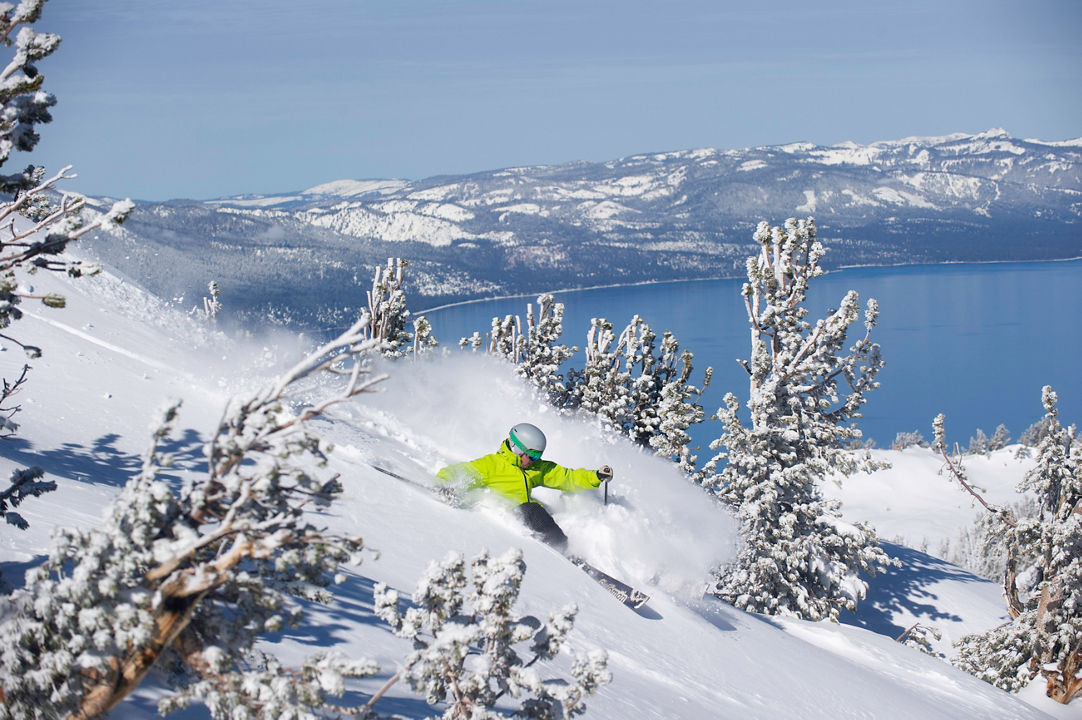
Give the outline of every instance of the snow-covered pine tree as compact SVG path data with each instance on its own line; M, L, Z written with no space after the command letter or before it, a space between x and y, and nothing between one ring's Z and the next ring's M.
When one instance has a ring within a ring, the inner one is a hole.
M507 315L502 319L494 317L491 322L488 349L489 353L505 359L517 366L521 361L524 352L525 340L521 326L521 317L514 315Z
M203 310L195 309L192 311L199 319L209 324L216 324L218 315L222 308L220 297L221 293L219 284L215 280L211 280L208 285L209 297L205 296L203 299Z
M1011 439L1010 432L1005 425L1001 424L997 426L989 442L989 452L993 452L1007 447Z
M1058 419L1057 394L1047 385L1042 389L1042 402L1046 411L1043 436L1036 450L1036 462L1019 484L1019 490L1031 492L1037 499L1038 513L1021 518L1006 510L985 505L993 513L1001 540L1008 550L1003 592L1013 621L981 635L969 635L960 641L956 665L991 683L1011 691L1018 691L1040 674L1046 679L1048 697L1065 704L1082 695L1082 452L1076 442L1076 429L1063 427ZM946 454L942 416L936 420L936 447L945 457L949 470L968 490L963 468Z
M707 368L702 389L688 384L692 370L692 354L688 351L680 352L677 340L668 330L663 333L660 350L656 346L656 334L637 314L621 335L618 352L623 356L629 381L629 414L623 431L638 444L651 448L659 455L673 459L688 476L695 473L695 460L687 446L690 439L686 431L695 423L703 421L704 413L697 401L710 381L713 369Z
M621 342L626 354L626 362L631 378L631 414L626 432L639 445L650 447L659 434L662 421L660 414L662 390L675 374L678 348L678 343L669 331L664 332L660 352L656 347L656 333L637 314L621 336ZM685 371L690 375L690 364L685 364Z
M848 326L859 318L858 295L852 291L843 298L840 308L812 325L804 304L809 283L823 273L819 261L825 250L816 240L813 220L788 220L783 228L760 223L754 237L763 250L747 262L748 282L742 287L751 328L752 356L744 365L750 377L749 401L750 425L742 423L738 399L730 392L718 414L725 428L712 447L725 449L705 466L705 484L734 509L740 522L743 545L733 565L717 575L715 594L738 607L757 612L836 620L841 609L853 609L868 588L860 573L877 571L890 563L871 527L841 521L838 502L824 500L819 485L827 476L871 467L870 457L842 449L861 433L851 422L859 417L865 393L878 386L875 377L882 364L878 346L868 340L877 318L877 303L870 299L865 314L865 334L845 349ZM720 473L715 470L722 460L727 461Z
M910 432L899 432L891 445L891 450L898 451L904 450L910 447L928 447L929 445L925 440L922 434L918 429Z
M1002 424L999 424L991 437L987 436L982 429L978 428L975 437L971 437L967 453L973 455L988 455L995 451L1006 447L1010 440L1009 430Z
M40 138L35 129L36 124L52 122L49 109L56 104L56 98L50 93L43 91L44 77L37 67L37 62L54 52L60 42L59 35L36 32L31 25L39 20L45 0L22 0L16 7L6 2L0 8L0 39L6 47L15 47L14 56L0 73L0 165L5 164L13 150L30 151L36 146ZM0 192L10 195L25 191L37 185L40 179L35 179L38 168L30 166L22 173L0 176Z
M977 428L975 436L970 438L970 442L967 452L972 455L985 455L990 452L989 448L990 440L981 428Z
M41 356L41 348L23 343L10 334L8 328L23 315L20 304L23 300L39 300L48 307L63 308L65 299L57 295L34 296L27 288L25 276L40 270L60 272L76 277L89 272L81 263L60 255L71 242L94 229L122 222L134 207L130 201L120 202L91 222L85 222L78 216L85 204L85 198L65 195L57 206L52 203L51 196L57 182L75 177L68 166L47 180L44 168L31 165L20 173L0 174L0 332L0 342L17 345L32 359ZM22 0L17 6L7 3L0 4L0 39L6 47L14 47L13 57L0 72L0 168L9 160L13 151L32 151L40 139L34 127L52 121L49 109L57 103L55 97L42 89L45 80L36 63L55 51L61 41L59 35L36 32L32 26L40 17L44 0ZM4 495L12 502L56 488L54 484L28 480L38 469L31 468L16 473ZM0 435L9 434L17 427L10 419L20 409L16 406L0 411ZM20 378L13 382L3 378L5 402L26 379L30 366L23 365ZM17 513L4 515L18 527L26 524Z
M623 348L623 334L617 343L612 323L603 318L592 318L584 348L585 362L582 370L572 370L568 375L574 398L573 403L583 410L593 413L599 418L602 426L622 434L627 420L631 413L630 372L620 363L625 354Z
M413 327L413 339L412 352L416 356L438 347L438 342L434 336L431 322L424 316L419 316L412 321Z
M519 365L520 373L538 386L552 404L559 407L567 403L568 391L561 370L563 364L577 352L578 348L560 343L564 310L564 303L557 303L551 294L538 296L536 315L533 303L527 306L527 330L522 361Z
M629 412L622 429L624 433L638 444L646 447L656 431L659 421L657 417L657 398L660 388L660 379L656 373L658 362L655 352L656 333L640 316L635 315L620 336L618 343L618 353L624 362L629 384Z
M536 314L532 303L527 305L526 332L522 331L522 322L519 317L509 315L502 319L492 318L489 353L508 359L516 365L516 372L539 388L549 402L558 407L563 407L569 402L570 396L565 379L561 373L561 366L579 349L560 343L564 305L555 301L554 295L545 294L538 297Z
M1018 441L1021 446L1018 453L1018 457L1028 457L1029 450L1038 446L1046 435L1048 430L1048 425L1043 419L1034 423L1024 431L1019 437Z
M686 476L699 483L703 478L697 467L698 456L692 454L691 437L688 431L692 426L703 421L705 414L698 401L709 382L712 374L712 368L707 369L703 386L699 388L688 384L692 354L686 350L681 355L681 365L684 370L664 383L661 388L657 411L659 422L656 433L649 440L650 447L660 456L670 458Z
M692 354L686 350L681 353L675 337L668 331L664 332L660 351L655 347L656 333L636 314L617 339L611 323L604 319L593 319L587 336L585 365L581 371L570 371L568 379L574 404L599 416L604 425L655 451L658 455L672 459L690 476L695 474L696 458L690 454L688 428L702 420L705 414L697 402L712 376L712 368L707 369L702 390L688 383L692 369Z
M437 346L429 321L423 315L411 321L411 314L408 309L404 288L405 272L408 262L400 258L389 258L385 266L375 270L372 288L367 294L368 308L362 311L371 318L368 328L369 338L380 342L380 351L385 357L396 358L429 350ZM407 324L412 322L414 333L409 332Z
M31 165L21 172L0 175L0 285L0 331L22 316L18 305L22 299L37 299L52 307L64 307L64 298L57 296L32 297L23 288L19 274L43 269L78 276L86 271L78 262L59 256L68 244L94 229L123 221L135 206L129 201L120 202L91 222L83 223L78 214L85 208L85 198L65 195L57 206L49 199L56 183L75 177L68 166L47 180L44 168ZM0 5L0 39L6 47L14 47L14 56L0 72L0 167L8 161L13 151L32 151L40 139L34 127L52 121L49 110L56 102L55 97L42 89L44 78L36 64L55 51L61 41L59 35L36 32L31 25L40 18L44 0L23 0L16 6L6 3ZM40 354L40 349L24 345L5 333L0 339L20 345L32 358Z
M693 354L689 350L680 351L678 342L671 332L664 331L660 350L655 358L653 343L642 345L634 355L638 363L639 374L632 385L632 400L635 413L633 438L653 449L656 454L673 460L685 474L697 481L701 480L696 469L697 457L691 454L689 429L692 425L702 422L705 414L698 402L711 380L713 369L708 367L705 372L703 385L699 388L690 384Z
M169 462L158 447L176 416L176 405L167 409L141 473L123 489L100 530L59 530L45 564L27 574L26 586L11 595L0 628L0 719L91 718L104 715L138 685L152 665L165 655L171 658L178 695L162 704L165 711L196 700L204 702L215 718L287 716L315 720L330 695L341 690L340 677L372 674L373 664L322 654L300 670L280 666L253 647L260 635L298 620L296 597L320 600L342 562L355 558L362 548L361 538L338 536L315 524L318 516L305 511L329 504L342 489L336 479L318 476L329 446L305 430L305 423L332 406L365 392L383 378L370 375L365 357L377 349L365 316L342 335L308 356L275 383L245 401L231 403L207 448L208 471L176 494L157 474ZM286 409L285 396L308 391L311 402L299 416Z
M475 331L471 336L459 338L459 347L462 349L468 349L474 352L481 350L484 346L484 338L479 331Z
M537 662L551 659L559 653L574 622L577 609L573 604L558 610L545 624L533 616L515 617L514 610L526 568L520 550L510 550L498 559L483 551L467 565L461 554L451 553L441 563L431 563L412 598L414 605L402 611L399 594L380 583L375 592L376 613L401 637L411 640L415 649L407 657L396 680L403 677L415 691L423 693L431 706L446 702L443 720L498 720L510 717L494 709L497 703L517 699L520 705L511 717L541 719L575 717L585 712L584 699L612 680L603 650L576 656L571 669L572 679L542 679L535 666Z

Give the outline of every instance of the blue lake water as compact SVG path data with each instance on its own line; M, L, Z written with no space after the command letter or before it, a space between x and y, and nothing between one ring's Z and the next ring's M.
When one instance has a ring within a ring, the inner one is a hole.
M838 303L849 289L859 292L862 306L870 296L879 300L880 318L872 337L881 347L885 365L879 376L881 387L868 395L860 428L881 447L887 447L899 431L917 430L931 440L933 418L940 412L946 413L948 440L966 444L979 427L990 435L998 424L1005 424L1014 438L1044 414L1039 397L1043 385L1051 385L1060 395L1060 418L1066 424L1082 422L1082 391L1078 367L1082 341L1082 259L1062 262L968 264L852 269L831 273L813 282L808 299L812 322ZM725 393L732 392L744 403L748 395L747 374L735 361L750 356L750 332L740 291L742 279L657 284L555 293L565 307L563 342L582 346L592 317L604 317L614 324L617 334L637 313L659 334L670 329L682 345L696 354L694 382L701 382L703 367L714 366L715 377L702 402L708 415L717 410ZM427 312L441 345L456 346L458 338L489 330L492 317L516 314L524 317L531 297L482 301ZM708 422L694 434L697 442L706 443L718 434L717 423ZM864 331L862 321L850 326L851 341ZM581 350L569 364L581 366Z

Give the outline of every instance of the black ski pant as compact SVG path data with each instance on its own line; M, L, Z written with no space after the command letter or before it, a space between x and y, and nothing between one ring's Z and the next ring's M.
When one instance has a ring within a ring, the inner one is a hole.
M566 551L568 543L568 538L547 510L540 504L536 502L527 502L518 506L519 513L524 524L539 538L562 553Z

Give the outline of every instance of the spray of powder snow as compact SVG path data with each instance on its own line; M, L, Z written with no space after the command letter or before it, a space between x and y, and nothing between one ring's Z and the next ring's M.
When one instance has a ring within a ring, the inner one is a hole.
M540 487L534 497L546 505L571 539L570 550L602 568L633 581L658 587L675 595L700 596L709 581L711 571L731 558L736 544L735 523L706 491L687 481L670 461L652 456L625 439L603 430L590 415L560 413L546 404L504 361L485 355L456 353L442 357L378 364L376 371L390 375L378 394L365 396L359 404L334 410L338 420L375 436L393 439L395 443L372 442L367 451L371 460L430 485L440 467L495 452L514 423L530 422L541 428L547 436L546 458L567 467L597 468L608 463L616 473L604 504L602 489L568 494ZM514 523L507 512L485 507L477 510L496 522Z
M682 478L674 466L600 430L591 418L562 415L544 404L507 363L485 355L453 353L443 357L375 363L374 372L389 374L382 391L336 407L317 430L341 445L351 445L370 461L380 460L428 483L441 466L495 452L511 425L525 421L539 425L549 436L546 457L568 467L596 468L608 463L616 470L606 506L599 490L568 494L540 489L536 497L548 506L571 538L573 551L613 573L641 583L651 583L673 592L704 586L712 569L726 560L735 536L729 516L705 493ZM183 394L201 393L203 412L192 429L205 437L229 398L245 397L267 385L313 348L314 342L291 333L268 331L255 336L230 337L151 297L128 280L107 273L79 284L48 276L39 279L41 291L57 291L79 300L55 325L89 328L94 318L84 310L99 304L130 320L120 336L106 338L113 345L123 345L124 354L182 381ZM520 529L508 512L478 510L476 514ZM87 330L80 335L92 342L97 335ZM303 406L307 394L302 392L293 400ZM155 329L168 330L165 342Z

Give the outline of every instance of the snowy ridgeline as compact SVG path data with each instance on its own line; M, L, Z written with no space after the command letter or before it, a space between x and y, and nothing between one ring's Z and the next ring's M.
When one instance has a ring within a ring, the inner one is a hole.
M1000 129L985 133L826 148L805 143L737 150L698 150L634 156L610 162L517 168L412 181L338 181L285 195L140 204L122 229L86 238L86 246L163 298L182 296L197 301L210 277L222 283L227 317L238 322L320 328L342 326L363 296L365 271L392 255L411 258L411 297L417 309L465 299L548 292L553 289L742 276L747 255L756 251L748 223L813 214L819 223L830 267L1063 258L1080 256L1078 191L1082 190L1082 145L1013 138Z
M580 610L569 644L575 651L606 650L613 681L587 701L589 718L628 718L1042 717L1041 711L1078 718L1082 709L1046 702L1039 683L1022 694L1040 710L893 639L917 622L943 633L934 650L946 654L961 635L998 625L1006 617L998 585L924 553L955 542L977 514L968 496L938 473L940 463L928 449L875 452L894 467L824 489L844 502L847 518L872 522L903 566L871 580L869 599L841 625L763 618L702 597L712 569L731 559L737 536L733 522L702 490L682 480L674 466L602 433L587 419L560 416L537 398L507 366L487 356L457 355L376 367L389 375L380 392L339 407L315 428L337 446L326 474L340 473L345 496L318 520L341 532L360 533L372 552L351 569L327 606L306 605L307 619L299 628L274 634L263 647L289 665L321 648L378 661L382 672L349 688L345 701L362 704L397 670L410 647L375 616L375 585L382 582L408 597L430 562L455 551L470 559L486 548L496 555L522 547L527 568L518 611L544 617L573 602ZM238 343L207 330L109 275L70 284L62 278L41 277L35 292L60 291L70 300L64 311L28 306L20 337L45 349L21 395L20 434L0 447L0 472L39 464L60 489L19 507L31 528L0 530L0 568L7 583L18 584L21 571L41 561L54 526L96 526L122 484L138 471L154 411L170 398L184 398L179 430L165 448L176 456L176 478L198 471L204 461L201 444L217 424L226 398L262 385L301 355L301 342L288 335ZM543 496L571 537L574 550L604 570L647 589L653 598L641 615L624 608L582 572L522 533L514 520L494 508L460 509L447 506L423 489L375 472L374 463L426 484L441 465L493 451L510 425L527 419L543 427L549 438L548 457L570 466L613 465L616 474L606 506L597 492ZM1006 502L1028 465L1009 449L967 461L972 481L987 488L991 501ZM115 718L152 717L166 681L161 669L110 716ZM376 710L419 719L439 712L400 682L376 706ZM9 349L0 354L4 378L19 370L24 358ZM544 669L546 675L568 675L571 657L564 653ZM206 718L204 710L190 709L181 717Z

